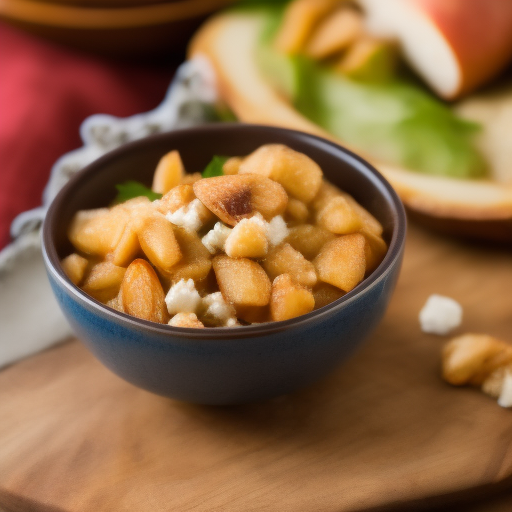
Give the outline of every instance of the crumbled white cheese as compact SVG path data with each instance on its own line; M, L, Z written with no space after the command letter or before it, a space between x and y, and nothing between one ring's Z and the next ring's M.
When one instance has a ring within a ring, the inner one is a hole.
M275 216L267 225L267 237L269 241L270 245L275 246L279 245L289 234L288 228L282 216Z
M203 307L205 308L204 316L209 317L216 323L229 327L237 325L236 312L233 306L226 302L221 292L217 292L205 296L202 300Z
M463 311L460 304L451 298L435 294L432 294L429 298L420 312L419 317L421 328L423 332L441 335L445 335L460 325L462 321L462 315Z
M178 313L194 313L201 302L201 297L195 288L194 281L191 279L186 280L182 279L172 286L166 296L165 300L169 314L174 315Z
M198 231L202 226L205 218L207 218L209 214L209 210L205 207L199 199L195 199L188 204L180 208L173 213L169 213L165 216L170 222L176 225L192 231Z
M202 239L202 243L208 250L211 254L215 254L219 250L223 250L226 241L228 237L233 230L220 222L217 222L214 226Z
M507 371L503 383L501 393L498 399L498 404L502 407L507 408L512 407L512 372Z

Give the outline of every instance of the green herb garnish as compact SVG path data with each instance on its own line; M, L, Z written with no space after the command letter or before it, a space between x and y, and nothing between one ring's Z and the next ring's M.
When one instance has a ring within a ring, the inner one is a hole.
M210 162L202 173L202 178L207 178L219 176L223 176L223 166L225 162L229 159L229 157L221 156L214 156Z
M130 199L143 196L148 197L152 201L162 198L162 194L156 193L141 183L133 180L130 180L116 186L118 193L115 199L115 203L122 203Z

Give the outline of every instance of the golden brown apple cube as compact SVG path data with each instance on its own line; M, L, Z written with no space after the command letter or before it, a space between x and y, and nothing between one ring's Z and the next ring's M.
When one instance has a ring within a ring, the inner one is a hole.
M373 234L377 236L381 236L383 232L383 227L381 223L367 210L361 205L350 195L344 192L342 192L343 197L347 200L351 207L355 210L359 217L361 221L362 226L361 231L367 232Z
M112 254L112 261L116 266L126 267L138 256L141 251L141 248L136 230L130 221L126 226L120 240L117 245Z
M291 196L308 204L317 194L321 186L323 173L318 164L306 155L281 144L269 144L260 147L244 159L239 169L239 174L259 174L280 183L286 191Z
M315 213L319 212L322 209L329 203L332 198L338 197L342 195L342 191L338 187L331 183L325 180L323 180L316 195L310 204L311 209Z
M148 206L152 204L149 198L145 196L140 196L133 198L129 199L118 205L117 206L121 207L130 211L138 208L142 205Z
M165 295L159 280L152 266L146 261L142 259L136 259L131 263L127 269L121 284L120 299L122 306L124 312L138 318L149 321L160 323L167 323L169 317L165 302Z
M195 313L179 313L172 317L168 324L175 327L196 328L204 328L204 324L198 319Z
M188 173L184 175L181 181L181 184L186 185L192 185L196 182L202 179L202 177L201 173L197 172L195 173Z
M115 265L111 262L105 261L96 264L92 267L83 284L82 290L101 302L107 302L116 296L119 292L120 286L125 274L126 269Z
M78 211L73 218L68 233L69 239L75 248L86 254L103 256L112 251L118 242L130 217L129 212L120 206L111 209L103 208L92 210L86 210Z
M272 320L277 321L285 321L311 312L315 306L315 300L313 294L307 289L295 283L289 274L282 274L273 280L270 303L270 309Z
M293 198L289 198L287 206L285 213L286 220L290 221L288 222L302 223L306 222L309 217L309 211L307 205L303 202L297 199Z
M357 213L343 196L339 196L331 199L327 203L316 215L316 220L318 225L336 234L347 234L357 232L362 226L361 219Z
M195 199L192 185L188 184L181 184L168 191L160 200L155 202L156 209L161 213L165 215L169 213L173 213L179 209L185 206Z
M200 238L195 232L180 228L175 228L174 231L176 239L180 247L182 255L182 259L169 270L162 273L169 279L170 284L174 284L182 279L191 279L197 284L206 279L212 267L211 254L202 243Z
M244 158L238 157L231 157L224 163L223 167L223 171L224 175L233 175L237 174L241 163L242 163L243 159Z
M318 309L327 305L331 303L345 295L345 292L338 288L327 283L319 282L313 289L313 294L315 301L315 309Z
M388 247L386 243L381 237L366 231L362 232L366 240L365 250L366 266L366 272L367 274L372 272L379 266L387 252Z
M318 254L323 246L329 241L335 238L334 234L320 227L308 224L291 227L290 230L289 235L286 240L290 245L304 256L307 260L313 260Z
M339 0L297 0L289 3L284 14L284 19L279 32L276 38L275 44L278 51L291 55L299 53L303 50L313 31L317 24L339 4Z
M156 168L153 179L152 190L157 193L165 194L180 183L185 173L183 164L179 152L175 150L173 150L162 157L159 162Z
M313 287L317 282L317 276L314 265L309 261L299 252L288 243L279 246L269 253L266 259L261 263L272 281L280 275L286 273L290 274L297 283L309 287Z
M213 263L214 270L220 290L227 301L236 306L264 306L269 303L270 297L271 284L267 275L261 266L257 263L251 260L244 258L234 259L224 255L219 255L214 258Z
M283 187L274 181L256 174L249 174L213 177L200 180L193 185L195 195L205 206L225 223L233 226L242 219L251 217L258 212L267 220L283 213L286 208L288 197Z
M355 234L345 235L339 237L326 244L315 259L314 264L317 271L318 277L321 281L331 284L347 292L351 290L364 279L366 266L365 257L365 247L366 241L364 236L356 232Z
M123 310L122 300L119 293L118 295L111 299L106 302L105 301L105 305L117 311L125 313L124 308Z
M66 274L73 284L78 286L82 281L89 263L87 259L75 253L73 253L63 259L61 263L63 269Z
M268 249L267 230L264 221L257 217L253 217L249 219L242 219L233 229L226 240L224 249L226 254L230 257L235 258L261 258L267 255Z
M254 324L265 323L271 321L270 308L268 304L265 306L236 306L236 315L238 319L248 324Z
M152 264L165 271L170 269L182 259L182 253L175 236L172 224L166 219L164 215L156 211L149 212L137 219L135 227L140 245L144 253Z

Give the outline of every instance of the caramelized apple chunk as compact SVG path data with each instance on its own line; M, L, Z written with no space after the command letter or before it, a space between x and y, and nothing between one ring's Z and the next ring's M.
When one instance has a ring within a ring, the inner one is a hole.
M366 274L373 272L381 263L388 249L387 245L383 238L368 231L363 231L362 233L366 240L365 248L366 268Z
M165 295L159 280L152 266L146 261L142 259L135 259L128 267L122 281L120 293L120 301L125 312L131 315L144 320L160 323L167 323L168 317L165 301Z
M225 223L232 226L244 218L248 218L259 212L267 220L283 213L286 208L288 197L282 186L272 180L258 175L243 175L221 176L203 179L194 184L194 193L208 209Z
M318 309L327 305L337 300L346 294L345 292L338 288L326 283L320 282L314 287L312 292L315 300L315 309Z
M318 225L336 234L348 234L358 231L362 226L361 220L355 210L350 205L346 199L342 196L340 196L331 198L326 205L316 214L316 220Z
M115 265L109 261L105 261L96 264L92 267L83 284L82 289L84 291L101 302L106 302L115 297L119 292L120 287L126 271L126 269Z
M347 292L351 290L363 280L366 268L365 253L365 247L366 241L363 235L357 233L339 237L326 244L315 259L314 264L320 280L333 285Z
M272 320L277 321L282 321L291 319L311 312L315 306L315 302L313 294L307 289L295 283L289 274L282 274L273 280L270 303L270 309Z
M222 168L224 176L225 175L234 175L238 173L241 162L242 164L243 158L239 157L231 157L223 164L223 168Z
M61 264L64 271L73 284L78 285L81 283L85 275L85 273L89 263L87 259L75 253L73 253L62 260Z
M249 219L242 219L233 229L225 241L225 251L228 256L234 258L263 258L268 252L268 245L266 223L261 219L257 217L253 217Z
M204 328L204 324L198 319L195 313L179 313L174 316L171 319L168 323L171 326L177 327L192 328Z
M309 287L313 287L317 282L317 276L314 265L304 257L301 253L295 250L290 244L286 243L271 251L262 263L271 280L284 273L289 273L297 283Z
M153 179L152 190L157 193L165 194L180 183L185 173L183 164L179 152L175 150L173 150L162 157L159 162L155 171Z
M192 202L195 198L192 185L188 184L183 184L176 186L170 190L159 200L154 202L156 209L161 213L165 215L176 212L176 211Z
M213 261L213 266L219 287L224 297L232 304L236 306L264 306L269 303L270 297L271 284L267 275L261 266L257 263L251 260L244 258L235 259L222 255L217 255Z
M261 175L280 183L291 196L308 204L317 194L322 182L323 173L318 164L306 155L283 145L275 144L270 144L262 146L249 155L241 164L239 170L240 175L248 173Z
M309 216L309 211L307 205L303 202L297 199L293 198L289 198L285 214L287 220L292 222L301 223L306 222Z
M292 247L302 254L303 254L306 259L313 260L318 254L324 245L329 241L335 238L334 234L320 227L307 224L292 227L286 240Z

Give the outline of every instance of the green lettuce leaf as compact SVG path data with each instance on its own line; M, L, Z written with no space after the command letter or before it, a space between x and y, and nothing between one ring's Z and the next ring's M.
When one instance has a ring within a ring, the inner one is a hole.
M116 204L124 202L130 199L143 196L148 197L152 201L153 201L162 197L162 194L156 193L141 183L133 180L130 180L115 186L118 192L116 197L114 201Z
M225 162L229 159L229 157L221 156L214 156L210 162L202 173L202 178L207 178L219 176L223 176L223 166Z

